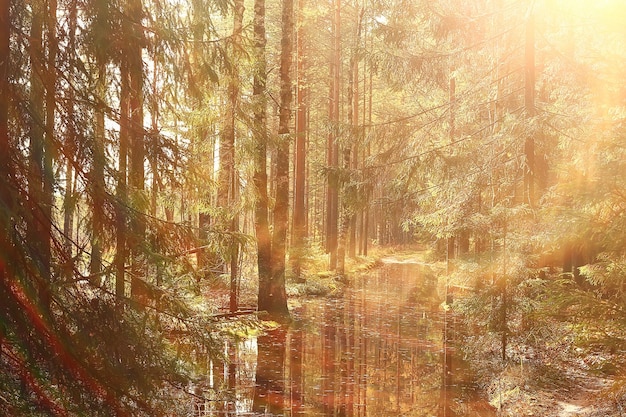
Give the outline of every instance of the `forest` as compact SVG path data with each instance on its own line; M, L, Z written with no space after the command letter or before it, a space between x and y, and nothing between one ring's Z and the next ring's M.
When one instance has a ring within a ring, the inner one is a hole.
M548 417L625 415L626 411L626 29L626 3L613 0L0 0L0 416L320 416L543 415ZM463 358L486 411L468 410L464 399L426 411L400 395L400 385L447 383L447 351ZM387 278L396 295L377 298L377 316L357 298ZM258 405L263 370L278 381L267 396L286 389L290 397ZM389 381L397 404L365 407L366 400ZM293 380L321 380L320 403ZM374 321L396 332L389 343L368 330ZM440 334L421 322L432 317L444 324L443 348ZM257 391L244 400L240 383L245 377ZM419 265L411 273L385 264L406 262ZM447 347L447 325L455 322L454 349ZM410 349L401 343L406 332L421 341ZM303 313L322 328L297 326ZM241 356L255 357L256 381ZM396 376L382 372L387 352ZM308 364L320 358L322 377ZM385 314L406 314L386 325ZM308 304L310 299L329 307L323 311ZM282 366L278 372L265 368L272 361ZM319 358L306 350L320 344ZM434 356L436 365L415 365ZM395 296L406 302L390 308ZM346 376L360 367L358 379ZM376 279L378 268L390 276ZM317 342L318 334L333 341Z

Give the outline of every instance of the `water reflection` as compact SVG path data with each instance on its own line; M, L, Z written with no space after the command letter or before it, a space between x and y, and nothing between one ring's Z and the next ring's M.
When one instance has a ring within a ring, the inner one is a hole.
M257 342L257 361L255 387L252 411L264 415L282 415L284 408L285 384L284 372L285 360L285 345L287 333L286 329L281 328L258 337Z
M495 416L489 405L472 395L471 384L452 346L443 342L452 335L453 323L439 308L440 298L437 293L436 277L424 266L408 264L388 265L378 273L360 278L342 299L307 301L294 312L298 322L289 329L279 329L242 344L232 354L226 377L231 391L231 403L225 407L213 407L209 415L329 416L363 417L368 416Z

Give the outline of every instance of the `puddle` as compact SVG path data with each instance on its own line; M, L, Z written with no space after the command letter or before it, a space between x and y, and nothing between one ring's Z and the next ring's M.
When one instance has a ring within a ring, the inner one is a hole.
M444 345L444 328L452 328L452 317L440 309L441 298L437 293L437 280L427 267L413 263L387 264L371 274L360 277L341 299L316 299L303 301L292 313L297 321L288 329L279 329L236 346L236 353L231 349L232 364L214 364L208 393L209 399L198 407L195 416L356 416L387 417L393 415L410 417L495 416L493 409L484 401L478 398L472 380L453 345Z

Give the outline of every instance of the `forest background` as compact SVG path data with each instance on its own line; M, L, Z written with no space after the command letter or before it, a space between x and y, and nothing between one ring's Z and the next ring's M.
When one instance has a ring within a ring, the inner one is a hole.
M497 340L502 361L513 360L510 343L546 344L551 320L566 321L577 350L623 352L625 334L626 166L626 9L620 1L546 0L338 0L228 1L185 0L1 0L0 15L0 406L11 415L160 415L180 402L197 372L197 351L219 356L220 341L233 331L223 321L253 308L278 321L289 320L286 283L317 286L311 271L324 253L328 274L339 283L348 281L345 260L368 255L369 247L419 242L430 245L436 259L446 262L446 288L453 292L472 291L460 308L476 332L475 349ZM620 399L623 359L616 355L595 365L613 373Z

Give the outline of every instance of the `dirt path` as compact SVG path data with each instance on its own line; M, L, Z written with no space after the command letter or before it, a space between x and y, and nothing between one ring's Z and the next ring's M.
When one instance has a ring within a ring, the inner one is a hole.
M573 393L572 398L560 400L558 403L560 410L558 417L590 417L596 415L604 408L606 409L608 405L606 399L601 396L601 391L607 388L610 382L608 380L596 377L585 376L579 388ZM604 415L602 412L600 415Z
M567 417L580 416L587 415L590 410L589 406L584 406L571 403L559 402L559 406L561 406L561 410L559 413L558 417Z

